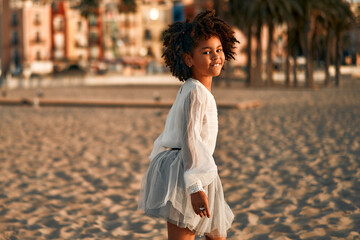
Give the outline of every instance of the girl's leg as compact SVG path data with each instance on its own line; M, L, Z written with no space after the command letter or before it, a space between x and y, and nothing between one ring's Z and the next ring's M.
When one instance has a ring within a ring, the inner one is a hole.
M226 237L224 237L212 238L207 236L206 235L206 240L226 240Z
M193 240L195 239L195 235L193 232L186 228L181 228L171 223L167 222L168 236L168 240Z

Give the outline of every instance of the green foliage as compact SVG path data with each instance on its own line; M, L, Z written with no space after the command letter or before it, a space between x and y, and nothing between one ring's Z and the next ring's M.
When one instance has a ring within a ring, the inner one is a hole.
M137 11L137 5L135 0L120 0L120 2L118 6L119 6L119 11L121 12L128 13L132 12L133 13Z
M86 17L87 17L92 14L97 12L97 10L101 1L102 0L81 0L79 5L78 7L80 10L82 15ZM135 0L118 0L118 7L119 11L125 13L136 12L137 10L137 5Z
M81 15L87 18L90 14L94 13L98 9L100 1L101 0L81 0L79 6L80 12L81 10Z

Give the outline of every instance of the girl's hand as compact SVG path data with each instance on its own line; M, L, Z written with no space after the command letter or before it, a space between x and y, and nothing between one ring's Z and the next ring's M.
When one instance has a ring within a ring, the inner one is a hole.
M208 199L204 191L198 191L198 192L191 194L191 201L194 212L198 215L200 215L201 218L206 216L206 217L210 218L210 214L209 209Z

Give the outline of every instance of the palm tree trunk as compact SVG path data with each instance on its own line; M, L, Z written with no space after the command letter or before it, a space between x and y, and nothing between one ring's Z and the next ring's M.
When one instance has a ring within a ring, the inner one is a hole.
M288 25L287 38L287 44L285 64L285 84L288 88L290 85L290 58L291 46L289 42L290 32L289 27Z
M326 87L330 85L330 75L329 71L330 63L330 54L331 50L330 37L331 32L330 28L326 36L325 43L326 47L325 45L326 52L325 50L325 79L324 84Z
M296 62L297 56L297 49L296 46L293 52L293 75L294 87L297 87L298 83L297 78L297 60Z
M357 55L358 57L359 47L359 38L358 25L357 21L354 22L355 28L355 64L356 66L360 65L359 61L358 63L358 59Z
M312 20L308 19L310 20L307 20L305 30L305 46L306 66L306 87L312 88L313 86L314 88L313 71L313 62L312 49L313 29L312 31L313 25Z
M341 81L340 77L340 73L341 55L341 50L342 40L341 35L342 34L338 33L336 35L336 47L335 64L335 84L338 88L339 87L341 83L339 82Z
M247 72L247 76L246 83L248 86L252 86L254 85L254 81L252 67L252 30L252 26L250 26L248 27L247 36Z
M268 29L269 33L268 38L267 55L267 84L268 86L272 86L274 84L273 79L273 66L271 53L272 53L273 34L274 28L272 23L269 23Z
M256 86L260 86L262 83L262 73L261 69L262 65L262 56L261 31L261 25L259 25L257 29L256 36L257 41L256 56L256 69L255 84Z
M285 64L285 85L286 87L290 87L290 59L288 51L287 51L286 55Z

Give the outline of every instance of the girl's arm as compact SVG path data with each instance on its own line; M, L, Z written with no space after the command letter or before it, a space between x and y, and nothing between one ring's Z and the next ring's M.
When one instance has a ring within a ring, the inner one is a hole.
M217 175L217 167L208 146L202 140L201 134L206 108L208 95L206 93L207 90L197 85L195 88L191 90L189 97L186 98L184 106L185 107L184 111L186 116L185 122L186 126L186 131L184 135L184 142L182 151L185 170L184 177L186 187L190 194L202 190L202 188L210 184L214 180Z

